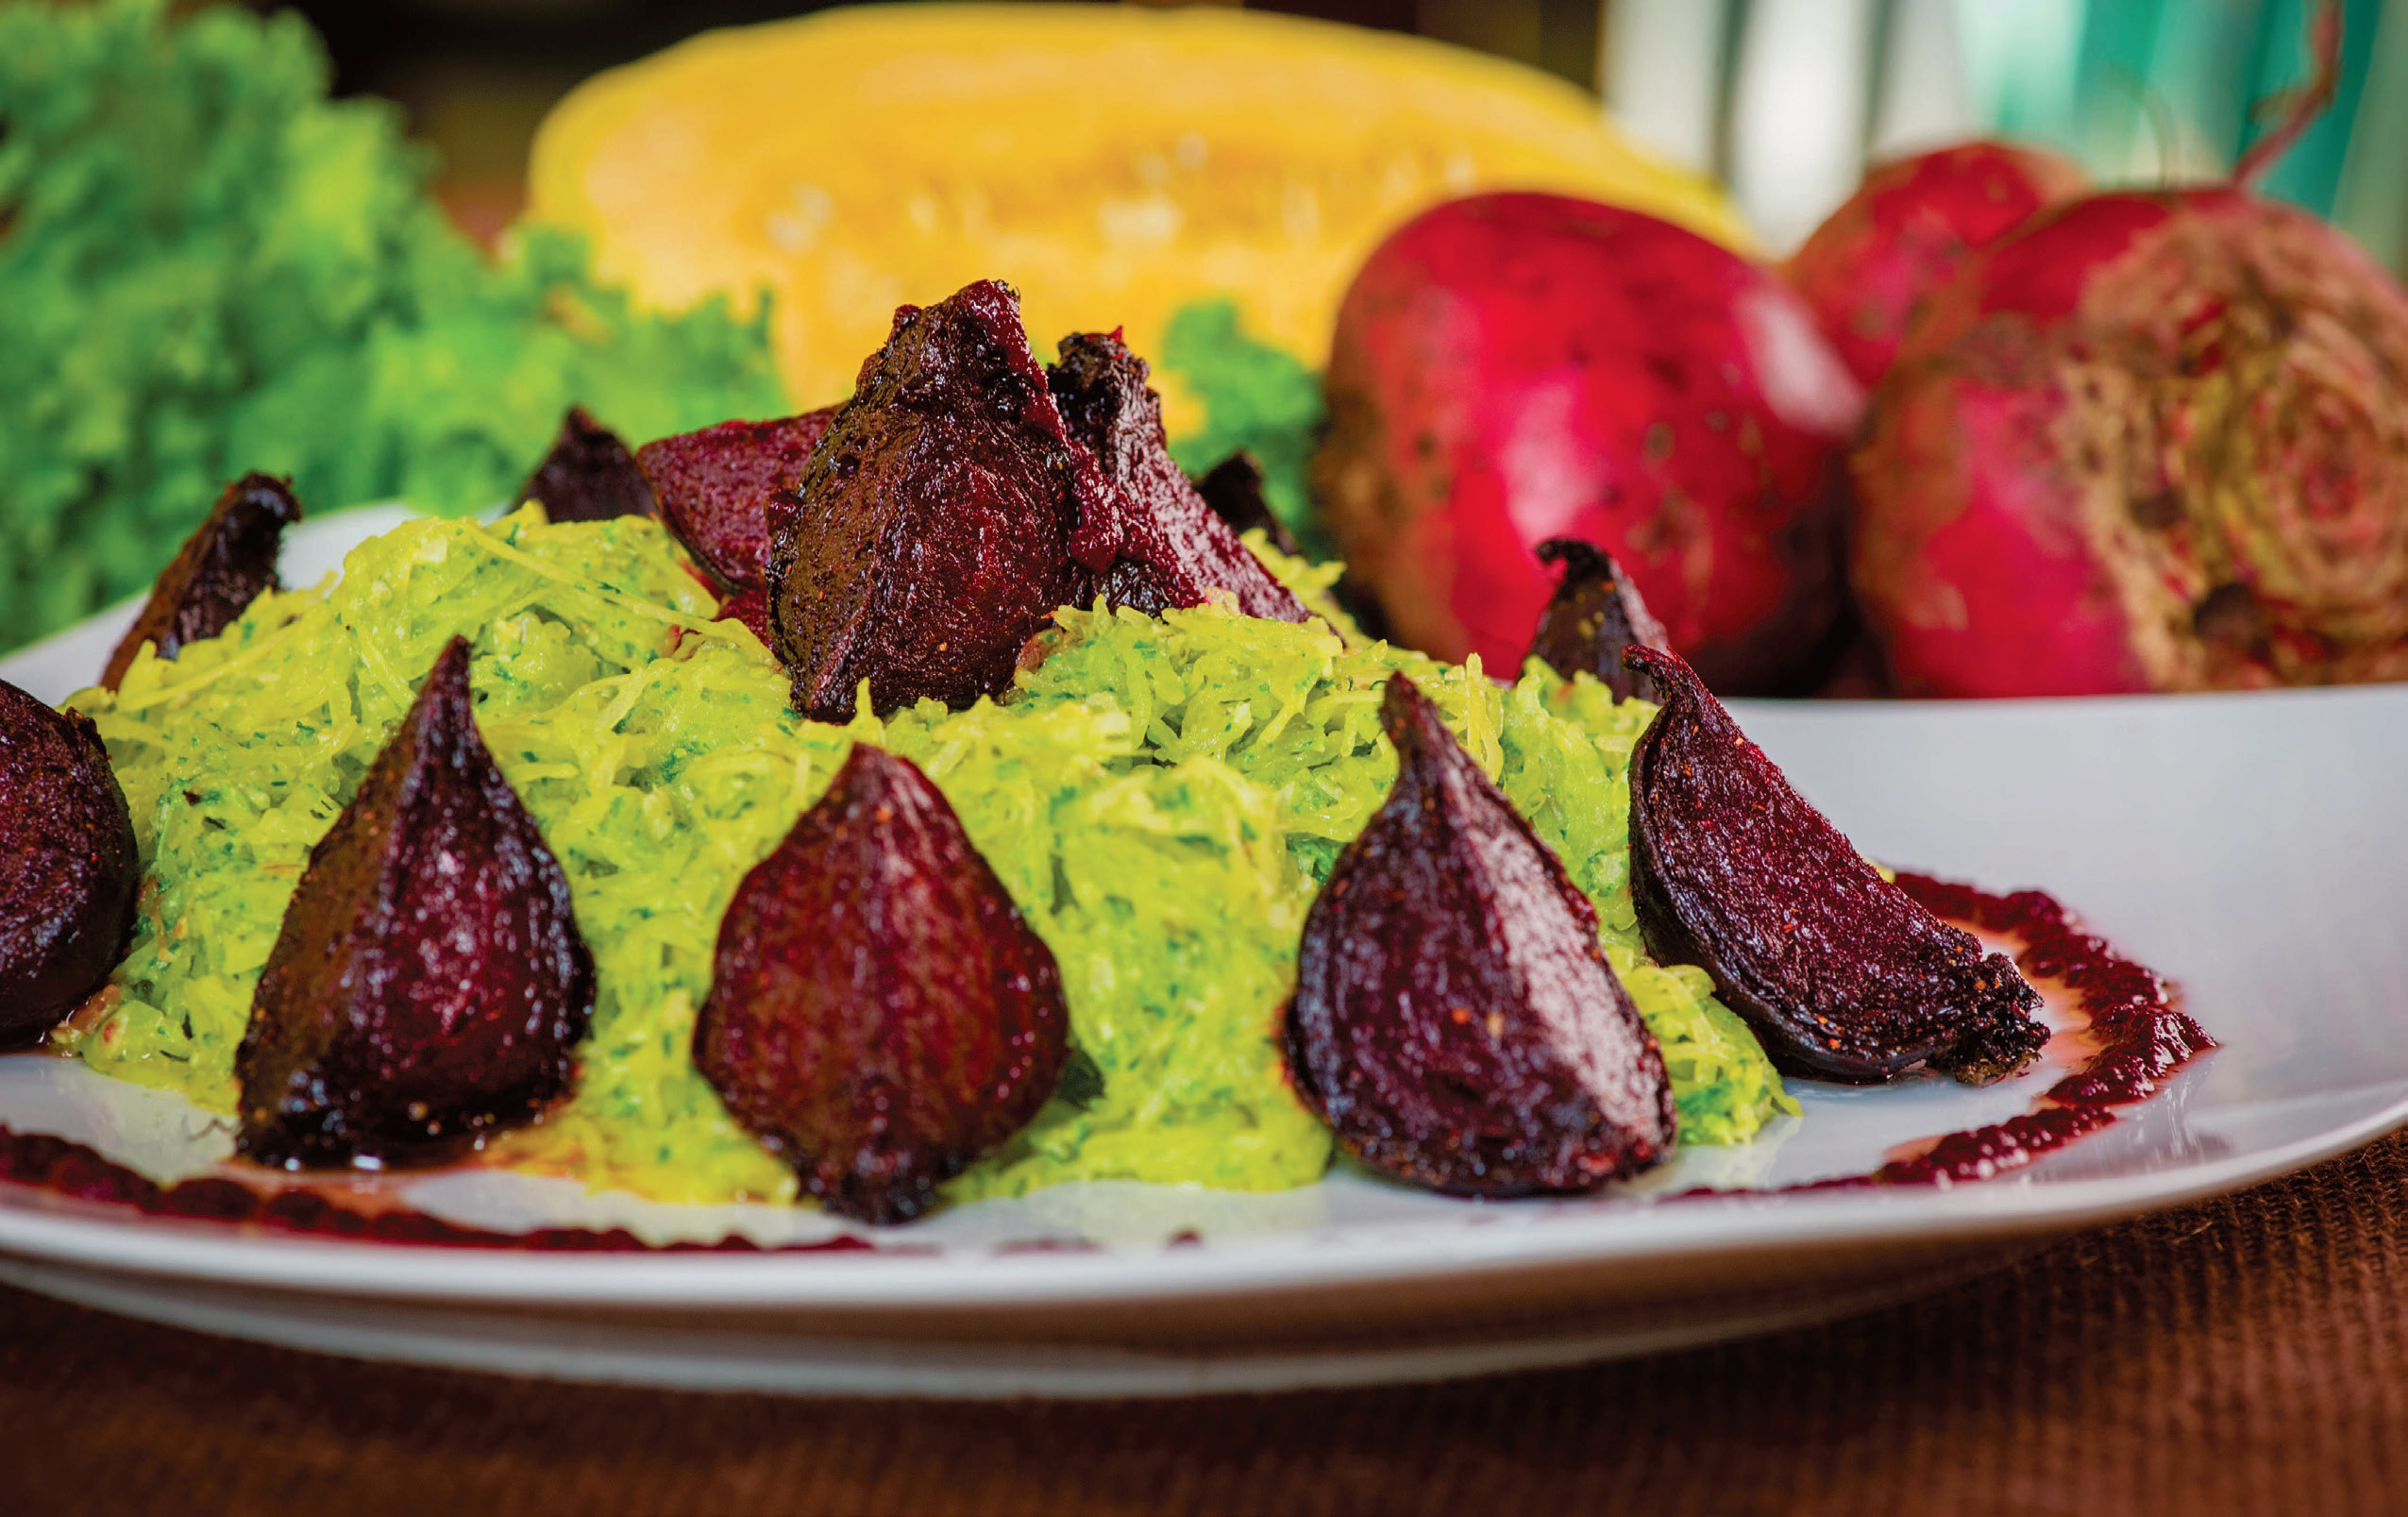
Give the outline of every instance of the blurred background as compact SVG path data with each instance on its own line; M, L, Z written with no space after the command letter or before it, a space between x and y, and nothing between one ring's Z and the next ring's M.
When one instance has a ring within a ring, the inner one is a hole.
M382 501L463 515L514 498L574 402L637 444L733 417L783 415L841 401L897 310L990 277L1013 282L1032 333L1117 329L1152 362L1172 459L1195 476L1248 452L1269 510L1312 555L1374 556L1409 538L1445 584L1488 544L1520 593L1542 594L1534 544L1556 531L1628 531L1639 581L1713 559L1684 511L1743 504L1722 481L1676 482L1642 511L1618 480L1755 447L1751 431L1643 447L1555 415L1589 377L1525 407L1505 379L1467 376L1464 342L1413 348L1493 433L1437 446L1435 422L1376 467L1347 422L1340 312L1399 228L1489 192L1543 192L1684 228L1735 255L1733 281L1776 280L1816 302L1799 342L1776 345L1827 482L1860 444L1857 386L1872 386L1910 319L1921 286L1851 263L1825 288L1792 253L1878 161L1988 136L2057 151L2106 187L2219 181L2260 143L2290 143L2254 188L2323 217L2395 271L2408 273L2408 0L1274 0L1241 6L819 7L752 0L0 0L0 652L143 591L229 479L249 468L288 476L312 513ZM1959 259L2044 205L1975 231L2022 192L1997 178L1964 192L1965 223L1883 211L1862 256ZM2362 619L2383 650L2365 666L2320 654L2288 678L2394 678L2408 670L2408 597L2383 584ZM1348 501L1434 501L1486 522L1458 539L1344 515ZM2389 444L2349 456L2376 535L2405 520ZM1645 260L1591 267L1515 330L1553 332ZM2198 645L2256 571L2216 562L2183 603ZM2198 505L2277 495L2200 443ZM2332 399L2408 430L2408 399L2379 383ZM1469 299L1507 309L1522 286L1483 254ZM1812 506L1863 541L1874 509L1840 491ZM1654 305L1610 349L1631 370L1660 326ZM2368 560L2408 585L2408 558L2353 545L2316 563ZM2380 277L2315 228L2343 284ZM1798 573L1844 580L1835 531ZM1724 266L1701 253L1671 273L1704 289ZM1511 477L1509 510L1454 486ZM2285 252L2277 272L2305 288L2321 263ZM1649 430L1680 402L1641 386ZM1717 321L1754 320L1729 282ZM1737 528L1732 555L1779 556ZM1517 661L1524 644L1498 630L1494 659Z
M1676 160L1725 178L1771 249L1786 250L1851 191L1865 161L1990 130L2061 147L2109 182L2198 177L2224 171L2265 125L2250 109L2303 75L2308 0L1271 0L1248 7L1422 35L1532 65L1596 93L1628 133ZM413 132L442 154L438 192L463 227L489 238L524 206L527 146L547 109L582 78L703 30L832 8L761 0L315 0L293 7L321 32L335 62L337 93L379 94L402 103ZM2408 0L2347 0L2341 91L2332 109L2277 167L2264 188L2332 218L2395 268L2408 272Z

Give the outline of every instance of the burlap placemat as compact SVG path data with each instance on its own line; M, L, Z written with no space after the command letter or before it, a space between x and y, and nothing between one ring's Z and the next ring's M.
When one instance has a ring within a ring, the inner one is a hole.
M2064 1242L2000 1273L1927 1300L1821 1328L1632 1364L1380 1391L1111 1405L851 1403L589 1389L359 1364L144 1326L12 1291L0 1292L0 1507L12 1511L489 1511L1432 1512L1454 1517L1589 1511L1844 1513L2408 1512L2408 1280L2401 1272L2408 1138L2396 1138L2283 1183Z

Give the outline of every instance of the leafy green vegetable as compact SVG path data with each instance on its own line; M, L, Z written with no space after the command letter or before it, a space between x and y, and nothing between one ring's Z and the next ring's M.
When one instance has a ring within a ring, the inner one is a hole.
M1224 296L1184 307L1172 315L1165 333L1160 366L1178 375L1203 404L1206 419L1203 428L1171 440L1172 458L1191 476L1200 476L1240 447L1251 451L1263 470L1266 501L1279 520L1315 558L1328 558L1333 550L1309 508L1305 470L1326 415L1319 378L1288 353L1253 339L1240 329L1238 308Z
M953 1184L956 1199L1016 1194L1066 1180L1119 1178L1268 1190L1311 1183L1329 1164L1333 1140L1288 1087L1275 1035L1306 910L1333 857L1387 797L1396 762L1377 725L1382 683L1407 668L1598 907L1605 950L1663 1046L1686 1143L1743 1143L1790 1104L1765 1055L1696 969L1658 968L1643 958L1628 888L1626 761L1652 709L1534 669L1513 687L1381 644L1344 644L1324 625L1255 620L1216 605L1162 615L1063 608L1046 657L1006 698L954 713L934 703L835 727L795 716L783 674L749 632L723 621L656 521L550 525L532 507L496 525L422 519L355 548L336 586L262 596L223 636L134 663L118 692L82 692L126 792L151 882L110 1009L59 1040L93 1068L227 1110L251 997L303 867L452 634L470 637L480 731L564 866L598 974L596 1014L571 1098L540 1125L501 1140L508 1160L676 1202L791 1196L793 1177L731 1121L690 1060L694 1014L708 991L719 921L738 884L822 791L857 739L913 758L936 784L1059 964L1080 1060L1036 1122ZM1308 590L1317 572L1274 555L1272 566Z
M640 313L589 276L581 244L557 232L526 232L497 266L449 226L426 192L431 165L384 103L326 100L328 63L300 19L219 7L170 23L160 0L109 0L93 6L0 5L0 649L12 647L145 587L229 480L248 468L288 474L312 512L394 497L446 514L496 505L530 469L572 400L636 440L787 407L767 357L766 314L741 325L716 301L674 319Z

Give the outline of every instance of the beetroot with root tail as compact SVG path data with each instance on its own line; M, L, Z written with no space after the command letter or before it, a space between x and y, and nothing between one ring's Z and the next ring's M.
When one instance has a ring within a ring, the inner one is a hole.
M1903 694L2029 696L2255 687L2408 678L2408 291L2329 225L2246 190L2270 148L2244 161L2241 184L2093 196L2060 208L1977 259L1929 303L1880 389L1867 440L1852 461L1861 506L1854 533L1852 579ZM2323 84L2337 62L2336 8L2317 22ZM2326 92L2313 84L2269 143L2287 142Z
M1722 691L1766 693L1806 690L1833 656L1844 595L1841 562L1843 460L1861 415L1861 395L1797 295L1766 270L1721 246L1640 212L1552 194L1498 193L1441 204L1398 230L1373 253L1343 298L1327 377L1331 434L1313 464L1316 491L1347 561L1381 602L1400 640L1451 661L1476 650L1492 669L1516 667L1554 588L1534 549L1550 537L1575 536L1604 548L1632 577L1681 651Z
M1860 383L1869 388L1887 371L1920 304L1979 250L2004 238L2046 207L2074 198L2088 187L2080 166L2046 151L1980 140L1883 164L1869 171L1855 194L1831 214L1787 261L1782 272L1816 312L1835 350Z

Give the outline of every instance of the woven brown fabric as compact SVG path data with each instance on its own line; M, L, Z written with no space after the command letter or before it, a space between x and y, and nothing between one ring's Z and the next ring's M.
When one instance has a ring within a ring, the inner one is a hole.
M1105 1406L849 1403L579 1388L353 1363L141 1325L12 1291L0 1291L0 1506L18 1512L110 1509L286 1511L1439 1512L1452 1516L1587 1512L1844 1513L2408 1512L2408 1136L2239 1196L2075 1239L1946 1294L1817 1329L1629 1364L1393 1391Z

